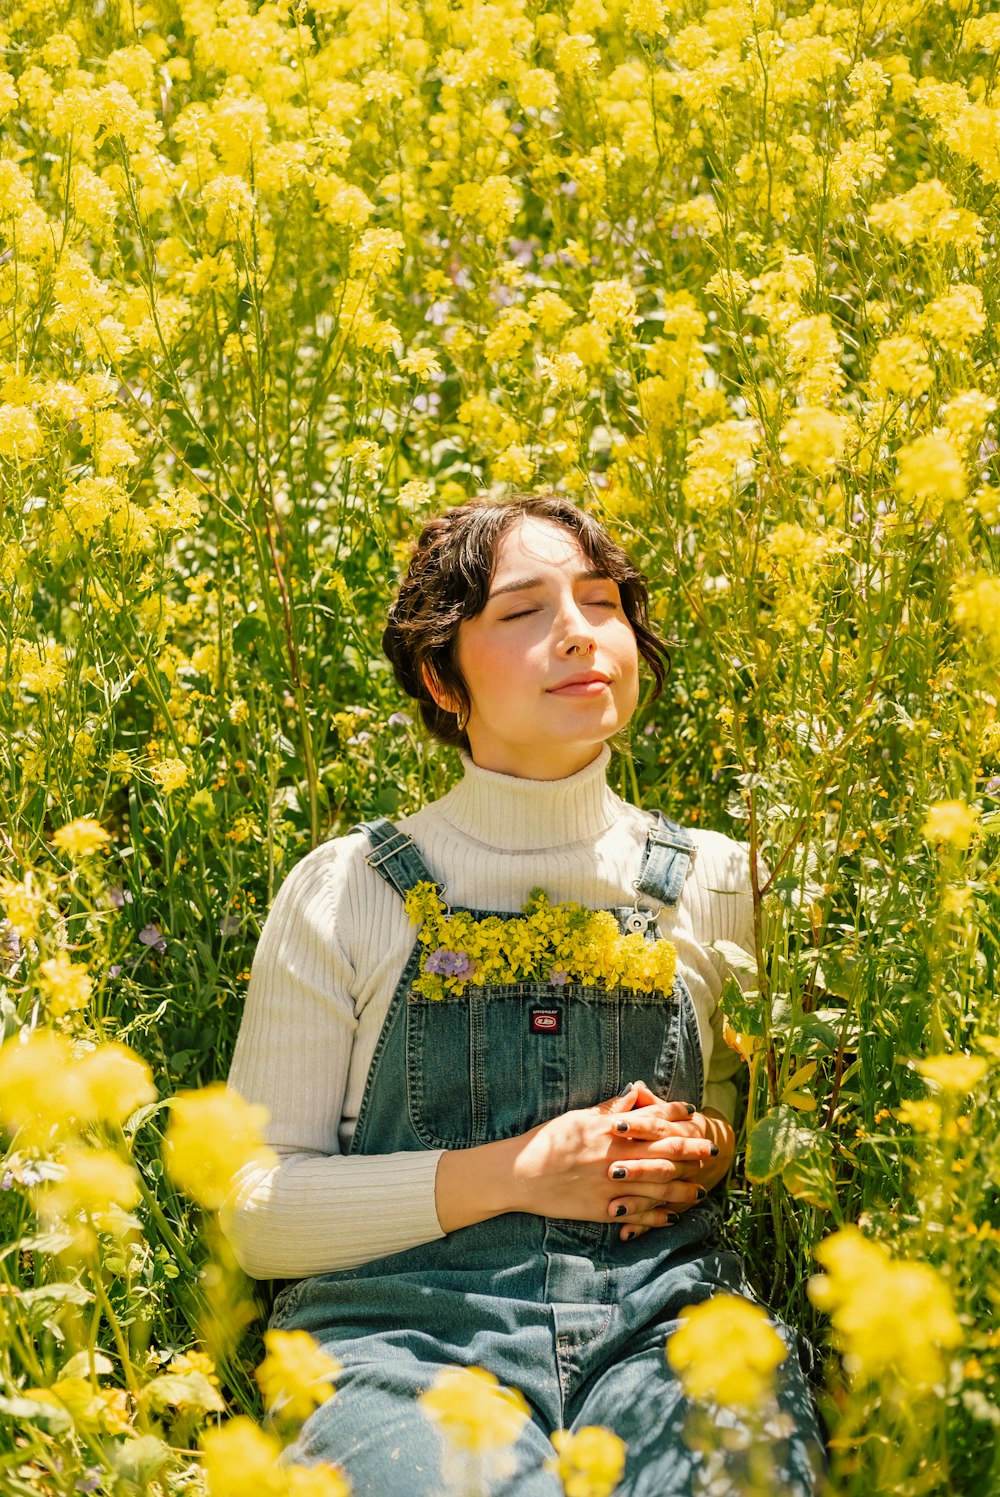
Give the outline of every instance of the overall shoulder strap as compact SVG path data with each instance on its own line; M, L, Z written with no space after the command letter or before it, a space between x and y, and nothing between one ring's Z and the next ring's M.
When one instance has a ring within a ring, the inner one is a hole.
M648 833L641 870L635 885L638 893L647 896L665 906L675 906L681 894L695 845L690 833L658 811L657 820Z
M361 822L349 830L365 832L372 850L365 857L366 863L403 898L419 882L428 882L441 889L427 868L412 838L384 817L368 822Z

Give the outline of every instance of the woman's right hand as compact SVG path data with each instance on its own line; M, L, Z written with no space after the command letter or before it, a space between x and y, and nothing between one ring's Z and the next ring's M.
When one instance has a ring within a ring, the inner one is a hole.
M644 1210L640 1216L628 1212L635 1236L646 1227L667 1225L667 1219L700 1199L699 1188L683 1181L683 1170L711 1157L715 1147L698 1126L699 1119L688 1103L660 1101L638 1082L624 1094L591 1107L566 1112L516 1137L466 1150L448 1151L442 1156L437 1173L436 1211L444 1232L508 1212L525 1212L546 1217L603 1223L615 1220L614 1201L622 1194L621 1182L612 1175L614 1168L642 1162Z

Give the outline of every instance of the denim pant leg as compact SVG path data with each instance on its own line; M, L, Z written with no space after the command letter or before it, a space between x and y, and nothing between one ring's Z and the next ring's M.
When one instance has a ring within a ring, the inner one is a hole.
M296 1441L284 1452L283 1461L311 1465L323 1462L341 1465L350 1482L352 1497L442 1497L468 1488L470 1471L451 1450L419 1403L418 1395L430 1386L437 1372L453 1363L433 1363L403 1352L399 1346L387 1343L377 1360L359 1360L339 1345L335 1352L344 1358L334 1395L307 1419ZM527 1419L515 1447L481 1457L471 1469L492 1497L560 1497L561 1487L556 1477L544 1469L544 1462L555 1455L551 1442L536 1422Z
M581 1389L570 1410L572 1431L595 1424L609 1428L627 1443L625 1477L615 1497L690 1497L698 1492L698 1475L704 1471L704 1456L688 1447L684 1423L693 1410L665 1356L665 1341L678 1327L680 1321L667 1321L635 1340L635 1347L595 1376ZM779 1321L775 1323L789 1346L789 1355L776 1376L780 1412L789 1416L792 1432L783 1447L770 1445L775 1462L774 1497L814 1497L822 1464L822 1447L815 1410L797 1353L793 1333ZM739 1423L729 1412L719 1411L719 1427Z

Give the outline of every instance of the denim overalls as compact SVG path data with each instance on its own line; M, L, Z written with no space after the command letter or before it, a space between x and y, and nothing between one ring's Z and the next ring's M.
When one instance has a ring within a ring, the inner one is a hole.
M690 1493L699 1463L682 1438L686 1402L663 1351L680 1311L720 1290L752 1296L737 1255L719 1246L720 1192L713 1192L675 1224L623 1243L618 1226L511 1213L454 1231L441 1239L351 1268L306 1278L287 1287L274 1302L271 1327L306 1330L343 1364L334 1396L308 1419L288 1459L342 1463L356 1497L443 1497L440 1440L416 1400L442 1366L480 1366L523 1393L533 1411L513 1452L512 1467L490 1490L505 1497L560 1497L561 1483L542 1463L554 1453L547 1437L555 1429L602 1425L617 1433L629 1447L622 1497L666 1497ZM462 997L433 1001L412 992L422 951L416 942L395 991L373 1056L350 1153L469 1147L520 1134L555 1116L609 1099L638 1078L664 1099L702 1102L704 1061L691 994L678 975L671 995L540 981L466 990ZM820 1447L815 1415L788 1327L780 1327L791 1347L779 1379L779 1401L795 1431L784 1450L781 1491L803 1497L814 1490L810 1454ZM664 907L660 923L668 929L687 874L693 840L661 814L650 831L636 890L645 900ZM367 861L402 897L419 881L434 882L412 840L385 820L362 825L372 846ZM637 899L636 908L615 910L621 926L657 939L657 923Z

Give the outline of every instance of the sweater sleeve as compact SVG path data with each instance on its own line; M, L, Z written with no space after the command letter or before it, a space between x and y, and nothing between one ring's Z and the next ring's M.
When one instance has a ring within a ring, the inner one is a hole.
M726 875L723 886L730 891L729 896L718 900L719 918L715 938L730 941L753 957L755 950L754 910L748 845L729 839ZM704 1092L704 1104L720 1112L732 1123L735 1115L737 1091L734 1079L744 1062L739 1055L727 1045L723 1033L724 1017L721 1005L717 1003L710 1018L713 1043ZM725 974L734 976L744 990L754 986L757 974L726 963ZM758 857L758 879L762 884L768 876L766 867Z
M352 918L347 873L336 843L310 853L292 869L273 902L254 955L247 999L229 1076L229 1086L250 1101L268 1108L267 1139L278 1161L247 1166L238 1174L232 1203L223 1224L239 1264L252 1278L299 1277L351 1267L443 1236L436 1214L434 1188L440 1150L354 1156L341 1154L339 1135L356 1022L352 991L355 981L344 927Z

